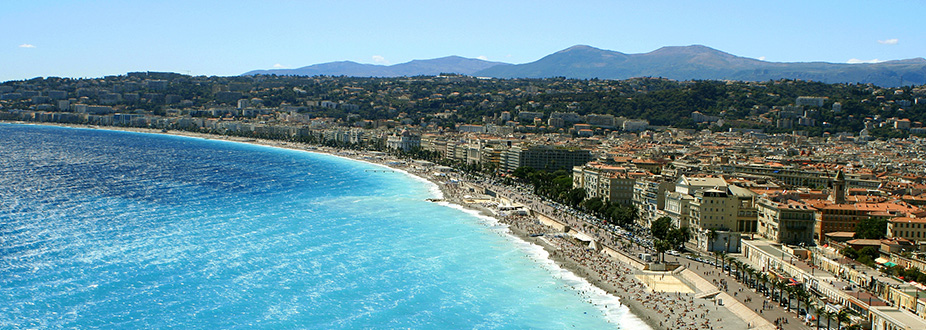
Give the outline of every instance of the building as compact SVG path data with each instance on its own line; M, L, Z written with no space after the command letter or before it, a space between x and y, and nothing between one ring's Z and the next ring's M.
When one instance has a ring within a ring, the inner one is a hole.
M820 97L802 96L798 96L794 103L798 106L809 106L822 107L824 103L827 99L827 97Z
M914 242L926 242L926 218L898 217L888 220L887 233L887 238L902 238Z
M724 186L723 190L714 188L701 190L696 193L690 203L689 207L691 228L697 231L706 231L710 230L721 231L729 231L736 227L737 215L739 200L728 192Z
M600 198L604 201L608 201L620 205L629 206L633 204L633 191L637 177L650 175L638 169L616 166L612 166L596 163L591 163L586 165L573 167L573 188L581 188L586 190L586 198Z
M623 121L622 126L622 130L630 132L640 132L645 130L649 128L649 123L647 120L639 119L634 120L627 120Z
M822 242L827 233L836 232L854 232L859 222L864 219L875 218L889 219L897 217L922 215L922 210L912 205L902 201L890 201L888 202L864 202L852 204L835 204L828 202L823 202L811 203L818 211L815 227L815 239Z
M728 231L699 231L695 237L697 244L699 250L711 252L718 251L722 251L726 253L739 253L741 250L741 233Z
M812 245L814 241L815 215L817 209L803 202L790 199L763 196L758 199L756 204L757 208L758 225L757 232L762 236L777 243L802 244Z
M502 156L506 148L499 146L488 146L481 149L481 161L484 166L488 166L494 169L500 168Z
M615 119L613 115L607 114L590 114L586 116L586 123L590 125L606 128L614 128Z
M463 124L465 125L460 125L456 128L459 132L480 133L485 133L486 131L485 126L481 125L473 125Z
M815 170L809 170L791 166L775 166L760 164L737 164L722 164L716 170L723 173L745 174L765 176L771 177L780 181L785 184L793 186L814 187L827 187L831 185L832 178L824 172Z
M757 226L758 226L756 202L757 194L751 190L734 185L728 185L728 191L737 201L736 227L731 229L740 233L753 233L757 232Z
M535 169L553 171L563 169L571 169L575 166L583 165L592 160L592 154L587 150L574 148L547 146L549 145L533 145L529 146L513 147L506 151L503 158L505 171L511 172L520 167L530 167Z
M403 130L400 134L393 134L388 137L386 143L387 148L392 149L396 149L406 151L413 148L420 147L421 141L420 136L413 134L407 130Z
M905 309L895 307L881 306L873 306L869 308L869 318L871 321L871 330L903 330L926 329L926 320L911 312Z
M728 183L721 177L691 177L683 175L677 181L675 185L676 189L675 191L683 194L694 195L699 191L713 188L714 189L726 189Z
M517 116L520 121L527 122L531 122L535 119L537 118L541 118L541 120L544 116L542 112L538 112L520 111Z
M638 178L634 185L632 203L637 208L639 224L644 227L649 227L650 223L664 215L666 199L666 192L674 190L674 183L661 175L657 175Z
M650 159L634 159L630 162L637 167L648 171L655 174L660 174L663 166L667 163L667 161Z
M726 190L727 184L723 178L713 177L690 177L683 174L675 183L675 187L674 191L666 191L665 196L665 205L664 214L673 219L673 222L676 227L684 227L695 228L692 222L691 204L695 198L694 196L700 191L708 189L722 189Z
M690 202L695 198L690 195L680 193L676 191L667 191L665 195L665 207L662 213L672 219L675 227L691 227L690 220Z

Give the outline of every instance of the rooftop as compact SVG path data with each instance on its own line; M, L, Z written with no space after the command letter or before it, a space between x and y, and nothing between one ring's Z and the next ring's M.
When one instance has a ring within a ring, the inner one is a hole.
M909 329L926 329L926 320L918 317L914 314L908 311L892 307L872 306L869 310L874 314L888 320L892 323L905 326Z

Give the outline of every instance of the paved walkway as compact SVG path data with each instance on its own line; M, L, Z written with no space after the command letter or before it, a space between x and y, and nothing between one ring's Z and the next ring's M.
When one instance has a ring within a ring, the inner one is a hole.
M665 254L665 261L672 262L678 262L682 265L687 265L690 269L683 270L680 275L700 293L717 292L725 307L746 322L749 329L770 330L774 329L791 330L809 330L814 328L802 323L795 313L787 312L776 303L772 303L769 299L736 281L734 277L725 274L717 267L684 258ZM654 252L629 243L622 237L618 237L589 223L580 215L567 213L536 200L536 196L520 192L516 192L497 186L491 188L511 202L521 203L560 222L569 224L572 228L579 229L593 235L599 242L611 247L627 245L631 248L625 252L634 257L639 252L656 254ZM720 283L726 283L726 288L721 287ZM774 325L780 323L778 328Z
M676 261L683 265L687 265L693 273L710 284L717 283L726 283L726 288L717 296L722 298L724 303L735 313L751 324L757 329L775 329L774 324L776 320L784 320L780 328L784 330L809 330L814 328L802 323L797 317L795 313L786 311L776 303L772 302L762 294L756 292L739 282L735 278L720 271L720 268L685 258L667 255L666 260L670 262ZM763 320L771 328L763 327Z

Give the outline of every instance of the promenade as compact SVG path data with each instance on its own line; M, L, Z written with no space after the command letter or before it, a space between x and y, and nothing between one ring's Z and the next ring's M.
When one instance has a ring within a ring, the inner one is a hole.
M535 217L553 220L561 226L557 229L568 228L594 238L599 248L617 251L621 254L620 258L592 258L587 254L604 255L581 247L560 248L577 257L572 259L593 261L589 268L597 270L613 270L616 264L620 273L617 284L601 288L618 296L642 318L658 318L659 322L647 322L657 329L709 329L720 324L725 329L813 329L801 321L795 312L787 311L761 294L736 281L734 277L720 271L719 267L676 256L665 254L665 261L681 264L684 268L675 272L682 281L691 288L690 293L684 293L670 285L656 281L655 287L650 288L641 279L643 263L635 257L640 253L655 253L644 239L634 239L630 232L607 225L595 218L541 199L537 196L529 193L525 187L512 187L484 182L469 182L482 185L510 203L519 203L531 209ZM532 233L543 232L539 219L533 226ZM711 322L713 315L723 315L713 320L719 323ZM736 322L725 316L736 316ZM599 277L608 275L599 273ZM522 218L520 222L529 221Z

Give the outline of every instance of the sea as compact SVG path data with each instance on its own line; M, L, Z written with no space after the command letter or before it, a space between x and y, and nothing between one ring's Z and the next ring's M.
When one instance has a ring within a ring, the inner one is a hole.
M325 154L199 138L94 129L0 123L0 329L439 329L650 329L614 297L554 264L543 249L511 236L503 224L457 206L425 201L441 195L434 183L377 165Z

